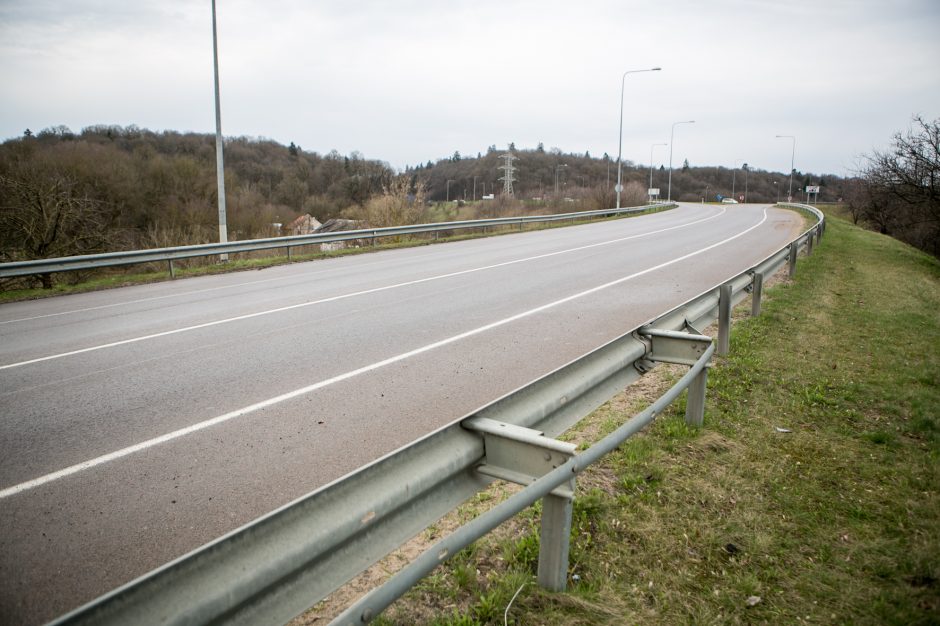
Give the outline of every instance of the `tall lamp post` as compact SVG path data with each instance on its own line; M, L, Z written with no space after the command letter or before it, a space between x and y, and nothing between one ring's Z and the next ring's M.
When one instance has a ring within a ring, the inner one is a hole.
M794 169L795 147L796 137L791 135L776 135L776 138L789 138L792 140L791 163L790 177L789 182L788 193L788 197L787 201L792 203L792 181Z
M215 101L216 139L217 183L219 235L220 243L227 243L227 226L224 178L223 145L221 126L218 57L216 11L215 0L212 0L212 23L213 45L214 81ZM220 261L228 261L228 255L223 253L220 257Z
M674 131L676 126L680 124L688 124L695 123L694 119L689 121L680 121L672 124L669 146L670 146L669 171L668 193L667 202L671 202L671 187L672 165L672 161L674 141Z
M449 179L446 182L446 201L449 202L449 188L451 183L456 181Z
M669 144L665 143L656 143L651 145L650 170L649 189L653 189L653 151L656 146L665 146ZM649 194L650 201L652 201L652 196L650 191Z
M743 167L745 174L745 180L744 199L744 203L747 204L748 186L748 176L749 168L747 163L743 163Z
M735 186L736 172L738 167L738 163L743 161L743 159L735 159L733 172L732 189L731 198L736 200L735 191Z
M627 71L623 73L622 78L620 110L620 119L618 141L617 179L616 194L616 208L620 209L621 205L622 177L621 163L622 153L622 136L623 114L624 88L626 75L636 73L656 71L661 71L660 67L653 68Z

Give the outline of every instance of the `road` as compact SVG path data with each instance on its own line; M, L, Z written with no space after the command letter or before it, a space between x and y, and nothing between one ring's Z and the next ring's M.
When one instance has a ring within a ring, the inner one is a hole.
M52 618L307 493L468 413L672 308L780 249L801 230L802 220L795 212L754 205L688 205L669 211L630 219L362 255L0 306L0 622L32 624Z

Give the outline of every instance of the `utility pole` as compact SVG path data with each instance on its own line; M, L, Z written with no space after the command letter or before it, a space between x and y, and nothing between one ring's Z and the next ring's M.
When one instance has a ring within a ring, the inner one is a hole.
M504 194L511 196L513 196L513 187L512 183L516 180L514 177L515 169L513 161L518 159L509 152L499 157L505 160L505 164L497 168L500 170L504 170L504 175L498 179L504 181Z
M787 201L792 203L792 182L794 170L795 149L796 137L792 135L777 135L776 138L789 138L792 140L791 155L791 166L788 190L788 194Z
M747 202L748 186L748 173L749 169L747 163L743 163L743 167L745 174L745 182L744 201L745 205Z

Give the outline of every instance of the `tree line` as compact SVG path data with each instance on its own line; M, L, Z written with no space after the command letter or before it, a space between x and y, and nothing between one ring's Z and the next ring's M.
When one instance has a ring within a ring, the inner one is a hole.
M209 134L154 132L133 127L94 126L75 134L65 127L55 127L4 142L0 147L0 249L3 261L136 248L144 248L214 241L218 231L217 191L214 136ZM231 138L225 144L226 205L231 240L277 235L275 226L308 212L323 219L337 216L349 206L363 205L387 186L397 174L386 163L364 159L358 152L344 157L335 151L322 155L263 139Z
M517 197L551 199L557 196L594 201L599 209L613 207L617 180L617 160L606 153L596 158L589 153L566 153L556 148L546 150L542 144L533 150L518 150L510 143L506 151L490 146L485 154L479 153L474 157L467 157L455 152L452 157L410 167L405 170L427 181L427 196L434 201L479 199L484 193L499 193L503 187L500 156L510 151L517 157L514 190ZM690 165L687 161L673 166L672 179L672 199L685 202L714 201L720 196L741 199L746 193L748 202L768 203L786 199L791 174L768 171L744 164L737 168ZM622 166L623 191L621 201L624 206L624 194L629 193L632 202L645 201L648 187L658 188L665 200L668 186L668 168L660 162L656 162L651 173L649 164L638 164L625 159ZM805 186L821 186L818 202L837 202L844 196L844 181L841 177L794 171L792 184L795 201L803 198Z
M908 132L895 134L890 148L869 155L855 177L848 181L847 207L855 223L862 223L921 249L940 258L940 119L930 121L916 115Z
M280 227L307 213L321 221L337 217L364 222L373 226L615 207L616 160L607 154L565 153L556 148L517 149L512 143L503 151L492 145L475 156L453 155L397 171L383 161L365 159L361 154L318 153L264 139L227 138L224 155L229 240L240 240L290 234ZM151 131L133 126L91 126L76 133L61 125L0 143L0 262L212 242L219 237L214 134ZM672 175L672 198L681 201L712 201L719 195L747 196L751 202L772 202L786 196L787 175L750 168L696 167L686 162L676 167ZM621 206L645 204L650 180L666 197L668 173L663 165L653 168L628 161L623 162ZM834 200L842 196L842 179L794 172L794 186L823 185L820 200ZM500 156L508 151L515 155L514 197L504 196ZM494 200L482 201L483 196L493 194Z

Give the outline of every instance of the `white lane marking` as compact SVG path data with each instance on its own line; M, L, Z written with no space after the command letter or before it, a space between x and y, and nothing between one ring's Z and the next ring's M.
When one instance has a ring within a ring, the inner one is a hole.
M248 287L278 281L306 279L323 274L338 271L343 268L329 268L285 276L275 277L252 281L169 294L90 307L22 318L0 321L0 325L29 321L119 307L193 295L198 295L215 291L243 287ZM358 268L369 267L383 264L379 262L372 262L358 266Z
M277 277L247 282L169 294L90 307L8 320L0 320L0 326L14 323L23 322L75 314L150 302L191 295L196 295L215 291L255 285L279 281L310 277L324 273L340 270L342 268L331 268L303 274ZM380 264L378 261L358 266L358 269ZM719 214L712 217L717 217Z
M598 292L693 257L734 240L761 226L769 218L765 208L763 219L756 224L737 234L699 250L660 264L520 313L386 359L224 414L110 453L10 487L0 491L0 500L79 472L167 442L210 427L312 392L433 350L488 331Z
M248 282L170 294L127 301L59 312L29 317L0 321L0 325L43 319L94 311L105 309L157 301L177 297L200 294L209 292L277 281L288 280L297 276L286 276Z
M597 247L609 245L690 226L719 217L727 211L722 207L721 212L706 218L680 225L649 232L582 246L499 263L480 267L463 270L364 290L238 316L108 343L4 365L0 366L0 370L8 369L139 342L234 322L346 299L483 271Z

